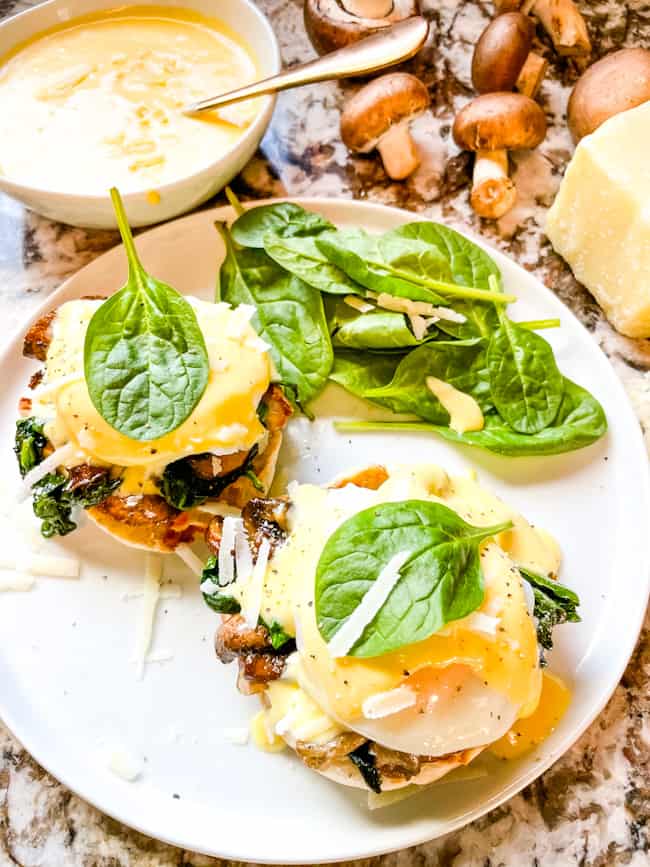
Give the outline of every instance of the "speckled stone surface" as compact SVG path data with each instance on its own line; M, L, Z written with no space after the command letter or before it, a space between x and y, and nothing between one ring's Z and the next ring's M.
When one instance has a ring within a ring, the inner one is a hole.
M537 152L514 155L520 204L497 225L483 224L469 211L467 191L469 159L455 148L449 132L455 111L470 95L469 67L473 43L493 12L492 3L481 0L423 0L424 11L432 22L430 43L409 66L430 86L434 112L418 121L414 133L423 160L420 169L404 184L389 181L375 157L349 157L338 136L338 112L355 85L323 84L280 96L273 121L259 152L233 185L242 198L300 194L353 197L396 205L480 234L535 272L580 317L609 356L626 387L650 445L650 342L621 339L604 321L595 303L551 250L542 230L544 216L572 149L563 121L568 90L578 71L570 62L553 63L541 97L550 125L549 136ZM554 865L650 865L650 626L647 622L632 661L605 711L571 750L521 795L464 829L438 841L368 862L393 867L436 865L448 867L550 867ZM97 812L44 772L0 723L0 867L211 867L227 863L170 847L134 832ZM5 331L13 329L63 280L117 241L112 232L91 232L59 225L27 212L18 204L0 195L0 313ZM597 55L625 45L650 45L650 4L644 0L582 0ZM287 65L313 56L302 26L301 0L257 0L272 21ZM36 0L0 0L0 18L35 4Z

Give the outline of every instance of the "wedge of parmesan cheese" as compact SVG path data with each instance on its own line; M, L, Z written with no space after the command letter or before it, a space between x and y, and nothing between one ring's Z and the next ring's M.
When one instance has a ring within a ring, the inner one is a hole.
M607 120L600 128L580 142L566 172L555 201L548 214L546 232L555 250L567 261L576 277L594 296L615 328L628 337L650 337L650 171L648 159L648 140L650 136L650 101Z

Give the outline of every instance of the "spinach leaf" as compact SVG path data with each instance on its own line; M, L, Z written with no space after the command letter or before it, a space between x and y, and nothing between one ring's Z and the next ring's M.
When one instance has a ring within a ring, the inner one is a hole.
M118 488L122 481L121 477L111 477L107 472L73 487L69 478L59 473L47 474L32 487L33 505L34 514L41 519L41 533L46 538L58 535L66 535L75 529L77 525L72 519L72 509L76 506L88 508L102 502Z
M344 522L326 542L316 570L315 605L318 628L325 641L329 641L348 620L391 559L400 552L409 552L409 557L401 568L399 580L380 609L351 649L348 655L362 658L379 656L425 639L439 630L448 622L465 617L480 606L484 595L484 586L479 557L479 546L482 541L512 526L511 521L492 527L474 527L466 523L451 509L439 503L411 500L402 502L381 504L361 512Z
M493 279L497 280L497 288L501 290L501 275L498 267L486 251L454 230L440 224L425 221L409 223L386 234L394 237L417 241L431 245L448 259L453 282L461 286L489 289L493 287ZM496 308L492 305L459 299L454 304L454 309L466 317L466 323L457 323L445 320L438 323L438 327L448 335L461 339L476 336L489 337L498 324Z
M152 277L144 270L137 253L120 196L115 188L111 194L128 261L128 280L124 287L100 305L89 323L84 345L84 371L91 401L104 420L124 436L141 441L155 440L178 428L190 415L202 396L208 381L209 363L205 342L192 306L176 290Z
M316 244L314 237L286 236L268 233L264 237L264 250L279 265L314 288L328 294L352 294L365 295L365 289L353 280L343 271L329 261ZM323 234L316 237L325 237Z
M497 279L499 288L501 288L501 274L496 264L488 254L479 246L452 229L440 224L422 221L409 223L387 233L383 238L405 239L433 246L449 263L453 282L462 286L489 289L491 285L490 276Z
M289 274L259 249L237 249L224 225L216 224L226 246L226 257L220 269L220 298L234 306L245 303L254 305L256 309L253 324L259 334L271 347L271 355L282 384L294 389L299 403L302 407L318 394L325 384L332 365L333 353L320 293L295 276Z
M384 236L372 236L360 231L342 230L315 238L315 244L329 260L358 283L373 291L439 304L449 303L451 299L470 299L501 304L513 301L513 297L492 290L458 285L452 282L452 273L447 259L434 247L417 240L400 239Z
M309 211L294 203L285 202L251 208L242 213L232 225L230 231L234 242L245 247L262 249L265 245L265 236L270 234L285 237L303 237L334 229L331 223L319 215Z
M206 604L215 612L223 614L235 614L240 612L241 608L239 603L234 597L218 592L212 593L203 593L203 597Z
M370 744L367 740L347 756L359 771L369 789L377 794L381 794L381 776L376 764L376 757L370 751Z
M74 487L68 485L68 490L70 498L72 504L84 508L89 508L97 505L102 502L114 493L120 486L122 482L122 476L112 477L107 471L96 478L91 478L86 482L74 484Z
M432 286L424 285L421 280L414 282L413 275L409 270L403 272L383 261L377 238L361 232L341 230L314 240L315 245L331 263L348 275L352 280L366 288L374 291L436 304L443 303L442 297L434 291ZM435 262L434 274L438 279L443 272L448 277L444 262L440 259Z
M233 597L218 590L207 592L203 590L203 585L208 581L220 588L228 585L222 584L219 577L218 564L217 557L211 556L207 560L200 579L201 591L205 602L210 608L218 613L227 614L239 613L241 609L239 602Z
M333 343L335 347L342 347L352 349L366 349L376 351L411 348L433 339L438 331L434 328L421 340L417 339L409 327L404 314L379 309L361 314L352 315L344 320L333 336Z
M59 474L51 473L45 476L32 487L34 513L41 521L41 533L46 539L58 535L66 535L76 528L76 523L71 520L72 506L71 498L66 490L67 480L65 476Z
M383 354L375 353L371 355L363 352L342 351L336 353L330 379L340 385L355 396L363 398L367 390L387 385L393 377L402 357L397 354ZM382 402L380 398L376 398L374 402L384 406L389 405Z
M551 650L553 645L552 638L552 631L554 627L566 622L580 622L580 618L576 610L580 603L577 594L561 584L546 577L542 576L520 567L519 570L523 579L531 585L534 596L534 616L537 621L537 635L540 646L545 650ZM542 666L546 663L542 655Z
M469 341L435 341L414 349L400 362L390 383L378 388L367 388L362 396L372 401L379 400L397 413L413 413L426 420L439 424L448 424L450 418L448 412L426 385L426 377L433 376L448 383L458 390L471 395L479 404L483 412L489 412L493 407L486 365L484 340L477 338Z
M200 505L210 498L216 498L231 484L242 476L252 474L256 480L252 466L258 452L258 448L255 444L248 454L243 464L227 473L211 477L206 477L197 473L194 468L193 461L213 457L207 453L180 459L167 465L161 478L160 487L160 492L169 505L180 510L187 510Z
M589 392L564 377L564 394L560 408L553 424L536 434L528 435L515 432L495 413L485 415L485 426L483 430L460 434L443 425L414 422L339 422L335 426L341 431L380 430L434 432L451 441L480 447L501 455L514 457L551 455L564 453L586 447L601 438L607 432L607 421L601 405Z
M502 419L514 430L523 434L537 434L552 424L558 413L562 400L564 388L564 380L557 366L551 346L539 335L518 326L504 315L500 315L500 324L491 338L487 352L487 364L493 401Z
M278 622L274 620L270 625L260 617L259 620L259 624L266 628L272 647L276 650L280 649L290 642L294 642L295 641L294 637L288 634Z
M20 473L23 477L43 460L43 450L47 444L47 440L43 432L44 422L34 417L17 420L14 451L17 457Z

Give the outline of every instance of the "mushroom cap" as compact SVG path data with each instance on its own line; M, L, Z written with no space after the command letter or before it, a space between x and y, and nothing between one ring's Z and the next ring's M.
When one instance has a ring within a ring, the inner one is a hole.
M358 91L347 104L341 116L341 136L344 143L350 150L357 152L366 152L373 149L380 138L394 125L414 118L427 109L430 103L430 97L426 86L417 78L411 74L400 72L391 72L373 80Z
M531 48L535 28L531 19L519 12L509 12L495 18L484 30L475 48L472 63L472 80L474 87L479 93L513 90Z
M491 151L504 149L511 150L533 148L540 144L546 134L547 125L545 114L537 102L521 94L506 92L496 92L479 96L463 108L456 117L453 126L453 136L457 145L464 149L474 151L482 150Z
M339 0L304 0L304 19L306 31L313 46L319 54L324 54L360 40L378 30L419 14L417 0L393 0L391 13L384 18L365 18L354 15L347 11Z
M594 131L609 118L619 113L635 107L650 100L650 50L642 48L626 48L605 56L588 68L575 85L569 100L567 114L569 128L576 143L582 138Z

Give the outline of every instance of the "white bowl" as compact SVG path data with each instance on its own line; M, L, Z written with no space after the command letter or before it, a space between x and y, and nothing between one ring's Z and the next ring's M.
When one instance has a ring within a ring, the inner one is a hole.
M148 200L146 191L126 193L123 198L131 226L144 226L170 219L201 204L222 188L240 171L253 155L270 121L276 97L270 96L261 99L259 113L234 146L222 156L179 180L155 187L161 199L155 204ZM278 44L267 18L248 0L138 0L132 5L152 5L188 8L219 19L247 42L256 58L261 78L278 73L282 65ZM24 203L27 207L49 218L74 225L92 228L115 228L116 224L108 192L104 195L85 195L45 189L14 182L0 175L0 190ZM0 57L18 44L63 21L93 12L125 5L121 0L51 0L0 23Z

